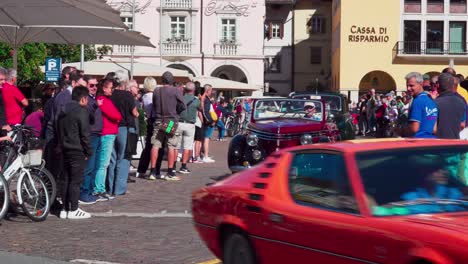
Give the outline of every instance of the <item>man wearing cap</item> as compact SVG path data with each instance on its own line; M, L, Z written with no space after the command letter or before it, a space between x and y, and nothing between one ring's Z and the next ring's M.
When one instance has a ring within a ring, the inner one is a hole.
M320 118L317 116L314 102L306 102L304 105L304 109L305 113L304 118L306 118L311 119L316 121L320 121Z
M200 100L194 96L195 90L195 86L193 82L188 82L185 87L185 92L184 99L187 109L180 113L178 131L181 136L175 155L177 154L177 150L183 148L182 163L179 173L187 174L191 172L187 167L187 163L190 156L190 152L193 148L194 139L195 131L195 127L196 119L198 114L202 109Z
M158 179L175 181L180 180L176 175L173 167L175 162L175 149L176 149L181 136L177 133L171 136L163 131L161 131L161 127L165 121L172 121L176 124L179 120L179 114L186 109L186 107L182 93L178 89L173 86L174 80L172 73L166 71L162 76L162 82L163 86L153 93L153 107L155 119L154 130L153 136L151 140L153 146L151 152L151 175ZM163 147L165 142L167 143L168 149L168 172L167 176L157 175L155 168L158 155L159 149Z

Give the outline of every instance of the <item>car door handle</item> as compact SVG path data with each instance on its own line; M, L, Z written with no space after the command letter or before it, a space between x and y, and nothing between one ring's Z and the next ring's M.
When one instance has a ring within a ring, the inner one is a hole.
M269 216L269 220L272 222L278 223L282 223L284 220L284 216L280 214L272 213Z

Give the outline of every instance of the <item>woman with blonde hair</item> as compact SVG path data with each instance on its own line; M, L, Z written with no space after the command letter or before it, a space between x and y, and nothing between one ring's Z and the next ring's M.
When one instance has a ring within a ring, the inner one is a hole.
M145 146L141 154L140 158L137 172L136 177L144 177L148 169L150 161L152 147L151 140L154 130L154 125L155 117L153 114L153 93L157 87L157 83L154 77L146 77L143 84L144 88L144 94L142 98L143 107L147 120L147 130L145 142ZM160 171L162 161L164 154L164 147L159 149L157 164L156 165L156 171ZM148 179L153 180L157 179L153 175L149 175Z

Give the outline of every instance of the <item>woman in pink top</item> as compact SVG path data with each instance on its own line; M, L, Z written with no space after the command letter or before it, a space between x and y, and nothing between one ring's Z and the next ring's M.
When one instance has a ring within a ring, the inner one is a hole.
M102 135L100 138L100 151L98 154L97 163L95 173L95 181L93 195L97 196L97 201L105 201L114 198L106 192L106 181L107 169L110 163L111 155L115 139L118 132L118 126L122 118L120 113L113 103L110 98L113 88L113 80L103 79L98 83L97 98L97 103L102 113L103 122Z

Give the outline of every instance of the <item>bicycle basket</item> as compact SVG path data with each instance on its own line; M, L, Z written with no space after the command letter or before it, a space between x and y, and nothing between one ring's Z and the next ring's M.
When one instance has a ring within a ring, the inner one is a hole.
M32 166L38 166L42 164L42 150L30 150L25 153L27 154L22 155L22 159L23 165L27 167Z

